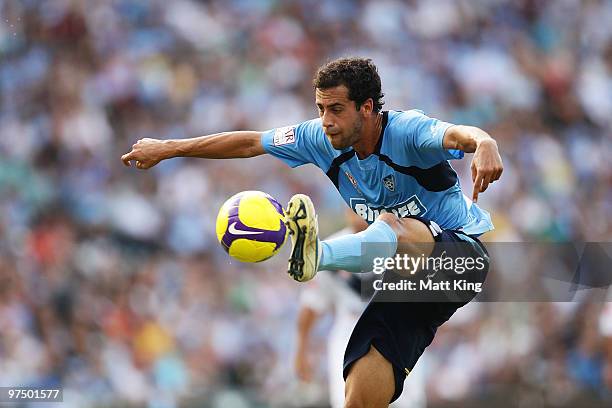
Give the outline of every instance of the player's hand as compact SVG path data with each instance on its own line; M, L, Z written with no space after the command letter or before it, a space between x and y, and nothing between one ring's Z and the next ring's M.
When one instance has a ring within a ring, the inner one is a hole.
M295 370L298 378L305 382L311 382L313 377L313 372L311 363L306 352L297 352L295 358Z
M489 184L499 179L503 171L503 164L498 150L497 143L492 139L481 141L475 151L471 166L472 180L474 184L472 201L477 202L479 193L483 192L487 189Z
M152 167L167 157L167 149L164 141L150 138L145 138L138 141L132 146L132 150L128 153L124 154L121 159L126 166L131 166L131 162L134 161L137 169L147 169Z

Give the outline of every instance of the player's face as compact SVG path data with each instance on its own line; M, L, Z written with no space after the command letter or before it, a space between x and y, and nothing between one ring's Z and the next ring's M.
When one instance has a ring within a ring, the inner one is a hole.
M357 110L355 102L350 100L348 96L348 87L341 85L332 88L324 89L316 88L316 103L324 131L332 145L336 149L342 149L353 145L361 139L363 120L363 109Z

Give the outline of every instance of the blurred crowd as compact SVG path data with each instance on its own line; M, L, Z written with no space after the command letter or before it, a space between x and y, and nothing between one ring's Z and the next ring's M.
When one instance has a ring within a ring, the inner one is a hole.
M491 212L497 229L484 238L493 241L610 241L612 237L612 50L612 2L605 0L388 0L280 1L0 0L0 385L63 385L67 406L208 406L212 407L301 406L291 395L297 285L284 274L284 253L264 264L247 266L230 261L217 243L213 231L217 209L226 198L241 190L264 190L284 202L296 191L312 195L325 233L339 228L344 204L327 179L312 167L290 171L280 162L264 158L224 161L173 159L145 172L123 167L119 159L139 138L182 138L235 129L264 130L315 118L311 76L327 59L347 55L369 56L379 66L387 109L419 109L446 121L483 127L498 140L505 167L504 176L480 197L479 204ZM469 306L443 327L431 348L427 387L431 404L465 403L506 391L520 406L562 405L584 395L603 400L612 394L612 310L607 304L579 301L571 303L480 303ZM469 196L471 189L469 159L453 163Z

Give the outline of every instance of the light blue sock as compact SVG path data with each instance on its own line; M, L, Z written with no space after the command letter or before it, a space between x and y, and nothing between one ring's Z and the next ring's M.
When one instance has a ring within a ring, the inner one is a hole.
M365 230L356 234L352 234L325 241L321 241L322 252L318 270L346 270L352 272L362 272L362 265L372 265L372 260L366 260L362 258L362 244L375 244L376 253L375 257L390 257L394 256L397 250L397 235L387 223L381 220L378 220L373 223Z

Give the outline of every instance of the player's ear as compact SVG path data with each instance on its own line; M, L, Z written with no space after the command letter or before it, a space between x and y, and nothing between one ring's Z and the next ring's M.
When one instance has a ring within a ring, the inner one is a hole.
M367 100L362 103L360 109L362 112L363 113L367 115L371 114L373 111L374 104L372 98L368 98Z

